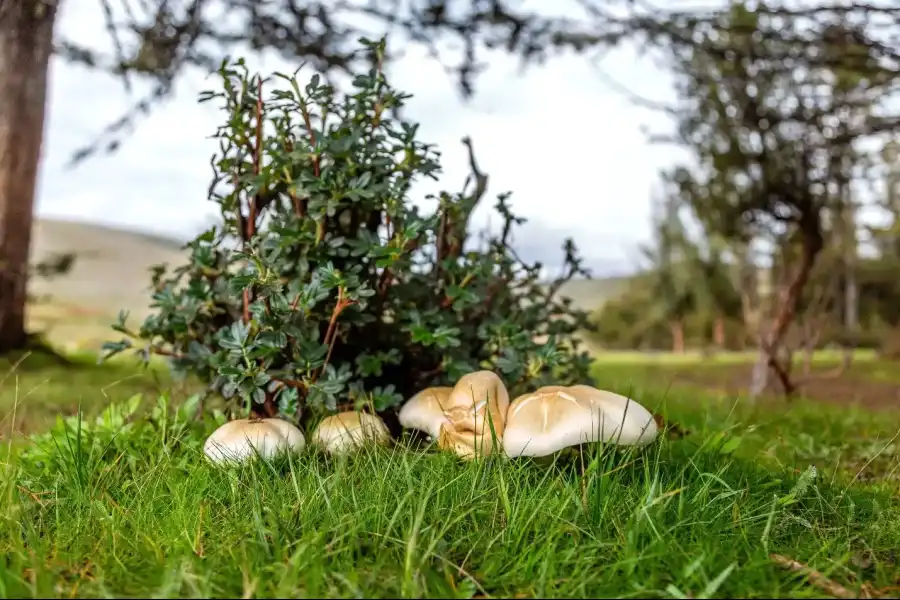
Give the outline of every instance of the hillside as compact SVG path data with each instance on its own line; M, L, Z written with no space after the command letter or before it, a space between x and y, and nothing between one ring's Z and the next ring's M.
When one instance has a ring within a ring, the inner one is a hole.
M579 279L573 280L563 285L560 291L561 295L567 296L572 299L575 306L583 310L592 311L598 308L610 299L621 293L628 282L629 277L620 276L605 278L599 277L591 279Z
M180 241L134 231L112 228L94 224L46 219L40 219L36 222L33 236L32 259L35 263L55 253L75 252L76 260L72 270L64 276L50 280L34 279L29 290L36 295L51 294L56 302L90 307L94 310L113 313L122 307L134 310L145 310L149 298L147 291L151 266L161 263L177 264L183 261L185 255L180 249Z
M75 252L76 262L69 274L50 280L36 279L31 282L30 291L40 299L31 306L29 315L32 327L42 329L49 328L48 337L55 342L68 344L76 340L93 347L114 334L109 328L109 324L120 309L128 310L136 320L147 314L149 298L148 289L150 269L159 263L180 264L186 259L179 240L88 223L40 219L35 224L32 257L35 262L57 253ZM627 279L615 278L571 281L560 292L572 298L576 306L589 310L598 306L621 288Z

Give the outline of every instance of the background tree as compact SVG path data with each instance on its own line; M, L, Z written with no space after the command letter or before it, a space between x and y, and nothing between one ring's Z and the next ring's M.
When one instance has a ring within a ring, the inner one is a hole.
M866 114L846 115L850 94L831 77L836 67L813 69L783 53L783 37L795 37L810 27L805 20L749 10L742 4L734 4L711 22L695 23L692 44L675 47L671 60L679 96L685 99L677 111L677 142L690 149L698 166L681 177L682 190L694 208L724 236L745 240L763 234L771 246L780 249L787 273L774 292L771 315L759 335L760 354L751 383L750 394L756 396L767 386L769 369L776 373L788 394L793 390L788 368L778 355L825 241L823 219L840 205L838 192L847 181L846 160L850 143L876 128ZM875 58L849 53L843 68L858 72L852 95L871 104L895 78L870 64ZM834 57L837 53L825 51L837 43L830 28L818 30L819 51Z
M661 200L653 225L654 243L645 246L641 249L644 256L650 263L648 284L650 293L656 302L656 318L665 321L671 333L671 349L677 353L683 353L685 349L684 321L694 307L695 296L694 291L695 282L691 281L691 264L683 252L687 245L686 233L679 213L680 207L678 196L668 195ZM653 321L653 315L648 315L649 321Z
M685 223L685 204L677 185L671 185L674 179L666 179L665 194L654 203L651 242L641 248L645 262L644 269L632 282L623 297L604 305L593 318L598 330L594 338L602 345L628 348L637 346L656 349L668 349L681 353L690 345L726 347L726 322L736 322L740 318L741 304L736 285L738 271L729 256L722 239L701 226L692 235ZM668 342L664 345L660 343L664 337Z

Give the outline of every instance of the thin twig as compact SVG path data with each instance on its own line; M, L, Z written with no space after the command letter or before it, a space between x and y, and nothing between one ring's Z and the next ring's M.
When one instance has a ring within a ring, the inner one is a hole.
M795 560L785 556L773 553L769 556L776 564L790 571L803 574L812 585L821 591L830 595L835 598L848 599L856 598L859 596L844 586L829 578L820 572Z

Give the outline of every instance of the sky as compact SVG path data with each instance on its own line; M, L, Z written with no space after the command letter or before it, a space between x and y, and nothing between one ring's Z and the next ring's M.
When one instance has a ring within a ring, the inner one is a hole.
M662 115L633 105L620 88L665 104L673 99L668 75L627 48L608 55L596 66L582 56L560 57L522 73L516 60L502 54L493 55L488 69L477 80L475 98L463 101L452 79L420 48L413 46L388 72L393 87L412 93L405 116L419 122L421 139L436 144L442 153L443 174L438 183L413 188L417 198L440 189L459 191L468 172L462 137L471 136L481 169L490 175L489 197L473 219L477 227L500 222L491 210L494 195L511 190L512 209L529 222L518 229L514 242L525 259L560 262L563 237L573 237L595 276L633 271L639 256L637 246L649 237L650 201L659 180L659 171L679 160L678 150L649 142L647 129L665 132L668 122ZM180 79L175 96L142 120L117 153L97 156L71 169L66 164L74 151L89 142L140 97L140 87L129 97L120 81L53 58L43 160L38 191L38 216L95 222L186 239L215 218L215 205L205 198L211 174L209 161L216 144L209 138L223 117L214 106L197 104L198 93L217 84L203 72L191 71ZM64 1L57 32L80 42L109 43L98 0ZM297 65L271 56L247 57L251 67L265 73L295 70Z

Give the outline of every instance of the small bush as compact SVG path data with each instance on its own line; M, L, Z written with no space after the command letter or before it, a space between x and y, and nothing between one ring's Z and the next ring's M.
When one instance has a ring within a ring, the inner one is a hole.
M160 266L153 278L155 312L135 331L127 327L124 313L115 328L129 338L104 345L110 356L133 346L146 359L153 354L168 356L177 370L193 372L225 397L267 415L307 415L366 405L383 412L426 386L452 383L464 373L485 367L501 373L513 394L551 382L566 384L589 381L589 359L571 335L586 323L586 314L555 298L560 283L584 272L570 239L565 242L565 277L549 286L540 285L541 264L523 264L509 245L513 228L524 221L510 213L507 195L500 195L495 206L504 221L499 233L485 232L479 248L471 244L469 218L485 194L488 179L478 168L467 139L473 183L460 194L440 193L433 211L420 211L409 198L413 181L439 172L438 153L417 138L417 127L396 114L409 96L390 88L380 67L385 42L363 42L374 60L372 69L353 78L354 93L344 97L316 76L302 89L293 78L276 73L280 88L249 73L241 60L220 69L223 91L204 94L203 101L222 101L227 120L217 133L221 151L212 160L214 175L209 196L221 209L221 222L189 243L191 261L170 271Z

